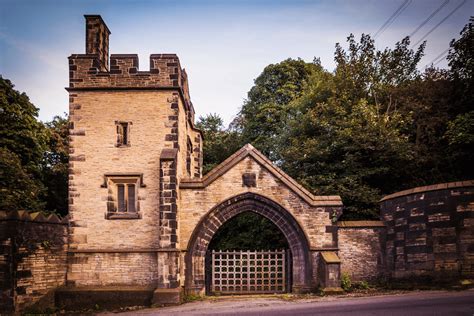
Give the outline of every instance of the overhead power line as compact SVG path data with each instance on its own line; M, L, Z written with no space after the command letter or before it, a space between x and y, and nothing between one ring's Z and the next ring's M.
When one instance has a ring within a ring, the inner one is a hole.
M462 6L468 1L466 0L462 0L464 1L455 8L445 17L421 38L417 43L413 44L412 48L418 45L420 43L427 37L442 24L453 14Z
M439 63L443 61L448 54L444 55L446 56L442 56L444 57L442 58L432 65L435 66L439 64Z
M432 65L434 66L438 64L442 61L443 61L446 56L448 55L448 50L449 52L450 48L447 48L446 50L441 53L435 58L432 61L425 65L425 69Z
M432 12L430 16L421 23L409 36L410 38L415 34L425 25L444 7L448 4L450 0L445 0L436 10Z
M412 0L405 0L401 5L389 18L377 31L374 36L374 39L384 32L396 19L410 4Z

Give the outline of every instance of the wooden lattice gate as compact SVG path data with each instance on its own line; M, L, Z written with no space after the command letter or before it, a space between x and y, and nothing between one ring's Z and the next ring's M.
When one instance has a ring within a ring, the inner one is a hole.
M284 293L289 291L289 276L288 254L286 250L268 251L215 251L213 250L210 255L210 284L209 288L210 294L243 294Z

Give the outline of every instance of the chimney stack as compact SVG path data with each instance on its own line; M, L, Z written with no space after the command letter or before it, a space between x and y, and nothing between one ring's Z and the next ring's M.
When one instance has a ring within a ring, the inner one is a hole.
M100 15L84 15L86 22L86 54L95 54L98 56L99 68L100 71L108 71L109 67L109 36L111 33L107 26Z

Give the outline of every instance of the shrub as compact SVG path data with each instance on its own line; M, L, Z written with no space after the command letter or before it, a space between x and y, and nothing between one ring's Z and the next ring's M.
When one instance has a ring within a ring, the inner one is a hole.
M341 277L341 288L342 286L343 290L348 291L351 289L352 285L352 283L351 278L349 274L344 272Z
M353 289L364 290L366 290L370 288L370 287L367 281L358 281L360 282L355 282L352 286Z

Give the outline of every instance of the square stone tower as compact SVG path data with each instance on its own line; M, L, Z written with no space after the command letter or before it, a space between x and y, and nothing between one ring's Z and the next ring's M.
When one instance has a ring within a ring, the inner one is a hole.
M70 142L69 197L70 226L67 282L69 286L148 286L156 289L162 297L175 292L181 285L179 266L180 254L178 242L179 230L177 223L178 186L181 178L200 178L202 166L202 134L194 127L194 111L189 94L187 76L175 54L155 54L150 56L150 71L140 71L138 56L134 54L113 54L109 56L109 30L100 15L86 15L86 54L74 54L69 57L69 96Z

